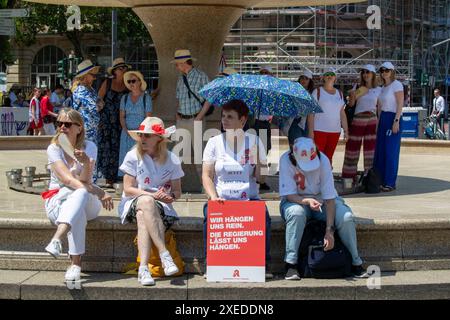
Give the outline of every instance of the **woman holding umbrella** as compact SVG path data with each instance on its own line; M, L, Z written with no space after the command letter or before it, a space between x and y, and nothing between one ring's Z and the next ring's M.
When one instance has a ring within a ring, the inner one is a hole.
M243 128L248 118L249 109L243 101L239 100L232 100L223 106L222 117L222 124L225 131L209 140L205 148L203 156L203 169L202 176L203 186L210 200L216 201L235 200L259 200L259 190L257 182L261 176L261 170L266 167L266 156L265 149L260 139L255 135L243 131ZM270 261L270 235L271 221L267 208L266 211L266 277L272 277L268 270L268 265ZM207 215L207 204L204 205L204 216L205 216L203 228L204 234L204 242L206 245Z

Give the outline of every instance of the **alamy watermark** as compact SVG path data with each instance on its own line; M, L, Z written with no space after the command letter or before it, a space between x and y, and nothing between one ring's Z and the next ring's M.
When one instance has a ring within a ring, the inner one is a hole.
M366 282L366 285L369 290L377 289L381 289L381 270L379 266L377 265L370 265L367 269L367 273L369 277Z

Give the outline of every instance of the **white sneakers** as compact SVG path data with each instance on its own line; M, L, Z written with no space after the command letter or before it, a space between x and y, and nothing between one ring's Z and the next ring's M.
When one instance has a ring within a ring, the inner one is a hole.
M164 267L164 272L166 276L170 276L175 274L179 272L179 270L175 263L174 262L168 250L164 252L160 253L160 258L162 263L163 269Z
M45 249L45 251L46 251L51 254L54 258L56 258L60 256L62 252L62 246L61 241L56 239L52 239Z
M68 281L79 281L81 277L81 267L76 265L71 265L66 272L65 276L65 280Z
M155 285L155 282L151 275L149 270L148 267L142 266L144 267L139 267L138 280L142 286L151 286Z

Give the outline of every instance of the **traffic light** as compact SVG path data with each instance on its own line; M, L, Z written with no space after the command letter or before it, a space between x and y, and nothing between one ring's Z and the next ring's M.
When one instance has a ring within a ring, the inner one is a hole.
M63 80L67 78L67 70L68 60L67 58L63 58L63 59L58 61L57 63L58 67L58 76L56 77L63 79Z
M422 73L421 78L421 85L423 86L427 86L429 83L429 75L425 73Z

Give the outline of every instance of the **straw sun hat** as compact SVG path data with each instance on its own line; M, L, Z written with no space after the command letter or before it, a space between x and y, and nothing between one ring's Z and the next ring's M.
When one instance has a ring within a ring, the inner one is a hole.
M128 132L133 139L137 141L140 139L138 135L139 133L146 134L151 134L158 135L164 139L168 139L176 131L176 127L172 126L166 129L163 122L160 118L154 117L146 117L137 130L129 130Z
M131 87L128 81L131 77L133 75L139 79L141 83L141 90L144 91L147 89L147 84L141 72L137 71L129 71L124 74L124 82L126 87L131 91Z
M77 72L75 78L79 78L87 74L97 74L99 71L100 70L100 66L96 66L91 62L92 61L88 59L83 61L77 66Z

